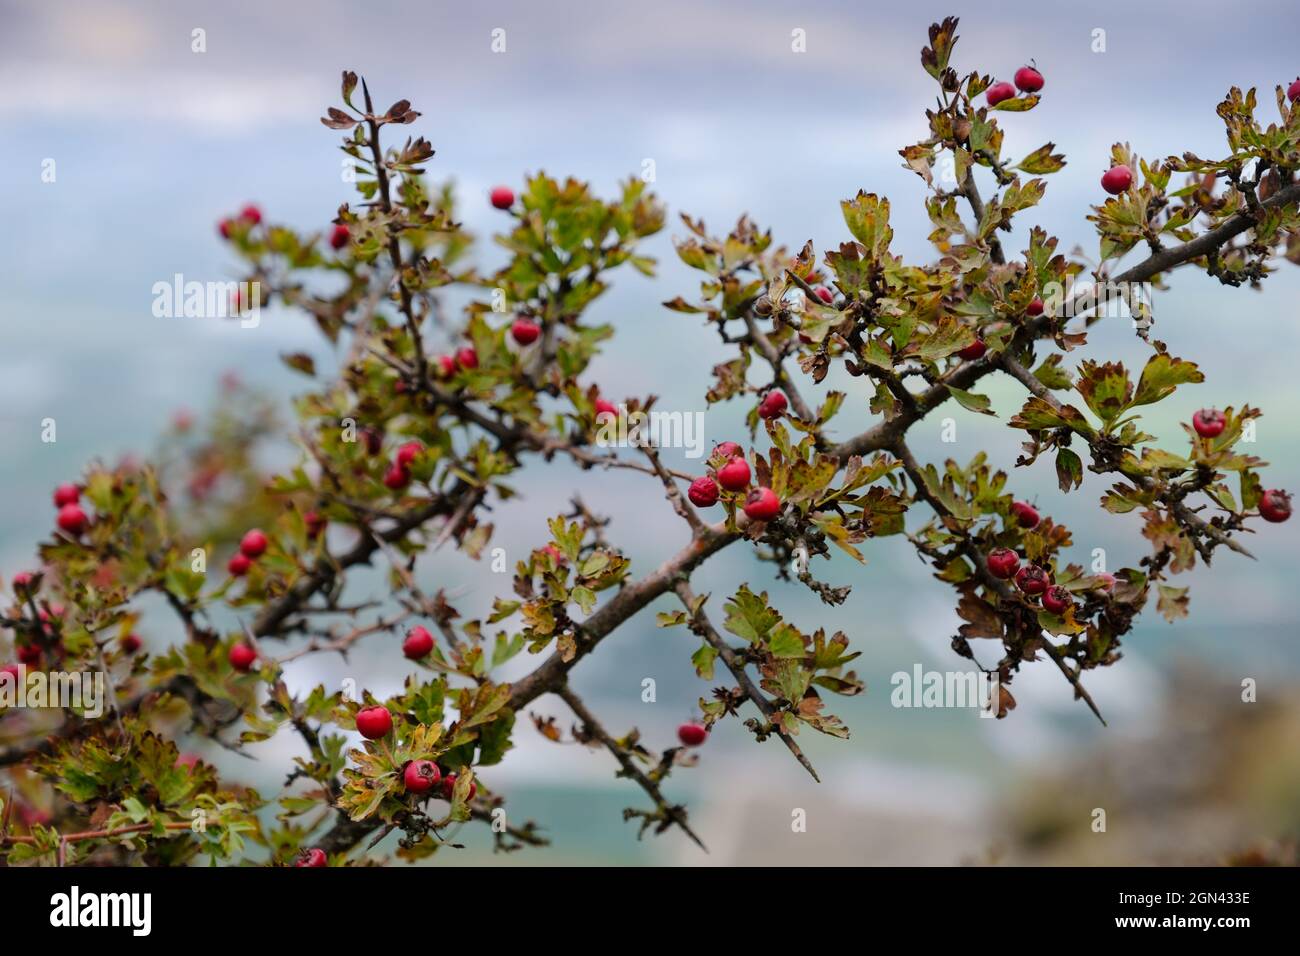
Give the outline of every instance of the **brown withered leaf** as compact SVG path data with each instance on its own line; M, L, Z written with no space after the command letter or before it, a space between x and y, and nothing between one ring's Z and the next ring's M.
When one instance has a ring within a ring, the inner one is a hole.
M1014 697L1004 684L999 683L999 694L998 711L996 715L997 719L1001 719L1005 718L1008 712L1015 709L1016 705L1016 701Z
M321 118L321 122L329 128L338 130L351 129L359 121L340 110L333 107L327 108L327 116Z
M958 614L966 623L958 628L964 638L990 638L1001 639L1003 635L1003 622L993 607L968 590L962 597L957 608Z
M303 373L309 376L315 376L315 366L313 357L306 353L299 352L297 353L281 353L281 359L284 364L290 368Z
M536 714L531 714L534 725L540 734L547 739L553 742L560 742L562 735L553 716L543 716Z

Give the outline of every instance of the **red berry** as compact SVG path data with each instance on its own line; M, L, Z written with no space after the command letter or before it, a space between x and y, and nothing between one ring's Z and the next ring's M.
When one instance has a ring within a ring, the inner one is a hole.
M826 304L832 304L834 297L830 289L824 286L819 286L814 289L817 298Z
M1041 599L1043 608L1054 615L1061 615L1074 604L1069 591L1057 584L1045 590Z
M408 658L414 660L423 658L430 654L434 645L434 640L430 632L422 626L417 625L409 630L402 646L403 653Z
M240 672L248 672L257 658L257 652L248 644L243 642L232 645L228 654L229 662L234 669Z
M228 562L227 567L228 572L233 576L237 577L242 576L247 573L252 564L251 559L241 552L232 556Z
M313 510L305 513L303 517L306 527L307 534L310 539L318 538L325 529L327 525L327 519L317 512Z
M699 746L707 739L708 731L703 725L693 722L681 724L677 731L679 739L683 745L691 747Z
M1193 415L1192 424L1199 437L1212 438L1221 434L1226 426L1226 418L1223 413L1215 409L1201 409Z
M701 476L693 481L688 490L688 497L692 504L698 507L709 507L715 504L719 497L719 488L714 479L708 476Z
M1292 102L1300 98L1300 78L1298 78L1290 84L1287 90L1287 95Z
M268 544L268 540L265 534L259 529L252 529L245 534L241 540L240 547L240 552L250 559L256 559L266 551Z
M594 404L596 421L600 421L605 416L618 417L618 410L616 406L603 398L597 398Z
M376 705L358 710L355 719L356 727L363 737L373 740L385 737L393 728L393 718L387 708L381 705Z
M403 779L406 790L411 793L422 794L432 789L440 780L441 774L437 766L433 761L426 760L410 761L406 766L403 773Z
M749 492L743 512L751 519L764 521L769 520L777 515L781 508L781 502L778 496L768 487L759 487Z
M1282 490L1272 489L1263 492L1259 501L1259 510L1262 517L1267 521L1275 523L1285 522L1291 516L1292 510L1290 493Z
M379 430L372 427L367 427L362 429L362 436L364 440L367 453L374 455L378 454L382 451L383 433Z
M455 358L449 355L440 355L437 359L441 376L445 378L450 378L457 372L457 364Z
M411 481L411 475L409 470L399 464L394 463L386 472L383 479L385 486L392 490L399 490L406 487Z
M717 481L728 491L740 491L749 485L751 478L751 469L744 457L735 457L717 470Z
M79 500L80 494L80 490L77 485L70 483L66 483L58 486L55 490L53 496L53 502L56 508L61 508L67 505L76 504Z
M458 775L455 773L448 773L443 776L441 786L441 791L443 798L450 801L452 799ZM466 802L472 801L477 791L476 783L471 780L466 797Z
M1011 505L1012 516L1022 528L1032 529L1040 522L1040 516L1036 509L1027 502L1017 501Z
M1036 296L1026 305L1026 314L1032 317L1036 317L1042 314L1044 310L1044 302L1040 297Z
M233 224L231 219L228 218L221 220L218 227L219 233L223 239L229 239Z
M522 346L527 346L538 340L541 330L539 325L527 319L520 318L515 320L511 328L511 334L515 341Z
M957 354L962 360L971 361L981 358L987 351L987 344L981 339L977 338L973 343L958 351Z
M128 655L136 653L142 647L142 642L139 636L134 633L129 633L120 638L120 646L123 652Z
M327 867L327 856L324 851L318 848L302 849L294 865L296 867L303 867L312 868Z
M19 661L24 664L30 666L39 663L42 657L42 650L40 646L34 643L17 647L16 652Z
M1016 575L1015 582L1018 588L1027 595L1041 595L1050 585L1050 578L1046 571L1040 566L1030 564L1020 569Z
M730 441L724 441L715 446L713 451L713 455L722 455L729 459L743 454L743 449L738 443Z
M496 186L491 190L490 197L491 203L496 209L506 210L512 207L515 201L515 196L512 189L506 186Z
M348 245L350 238L350 231L347 225L341 224L336 224L333 228L330 238L330 245L335 250L340 250Z
M788 404L787 399L783 392L779 390L773 390L764 397L758 408L758 413L761 418L770 419L779 417L785 410Z
M425 448L420 441L408 441L400 446L395 457L395 462L397 466L404 468L409 467L412 463Z
M985 93L987 102L990 107L995 106L1002 101L1016 97L1016 92L1015 88L1011 83L1003 81L994 84L989 87Z
M262 215L259 207L253 204L249 204L242 209L240 214L240 218L254 225L260 224L262 219Z
M1112 195L1118 195L1128 190L1133 183L1133 174L1127 165L1120 164L1111 167L1101 178L1101 185L1106 192Z
M1023 66L1014 74L1014 81L1017 88L1023 92L1034 93L1042 89L1044 80L1040 72L1030 66Z
M476 351L473 347L462 347L456 353L455 359L457 364L463 369L476 369L478 366L478 359Z
M77 536L84 532L88 524L88 518L80 506L74 503L62 506L58 511L57 520L58 527L69 534Z
M996 577L1003 579L1009 579L1014 576L1019 567L1020 562L1017 553L1007 548L998 548L988 554L987 562L990 572Z

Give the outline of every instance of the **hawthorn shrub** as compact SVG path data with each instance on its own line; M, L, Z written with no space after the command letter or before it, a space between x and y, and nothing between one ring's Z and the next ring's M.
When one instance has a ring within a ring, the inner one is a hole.
M701 275L698 295L673 297L666 308L714 328L731 353L703 389L707 402L747 404L750 445L719 443L701 475L670 470L655 447L610 448L599 430L651 407L651 397L613 406L585 374L615 331L591 315L616 270L655 274L639 243L665 226L664 207L634 178L612 199L542 174L492 192L509 261L492 275L465 264L472 240L455 221L451 195L424 176L435 150L423 136L385 147L381 140L420 117L404 99L376 112L367 86L345 72L340 101L321 121L342 134L360 196L321 231L301 233L249 207L219 226L260 301L305 311L344 359L328 374L303 353L284 360L312 383L293 406L297 463L265 476L257 451L284 434L268 404L231 382L207 431L185 422L153 463L98 467L56 491L57 528L39 548L39 569L12 579L2 622L24 669L106 673L111 708L9 709L3 718L4 801L0 848L7 862L187 864L199 857L316 866L361 862L380 837L399 831L398 857L417 860L447 846L450 826L478 820L502 850L546 842L537 825L510 820L492 778L532 701L554 694L574 713L573 738L609 750L649 803L624 813L644 831L691 827L662 785L719 721L741 719L759 742L776 737L815 778L798 738L809 730L846 738L824 695L861 693L847 634L803 631L754 586L719 599L692 590L692 572L726 547L750 548L782 578L839 605L849 588L815 577L810 560L884 536L918 552L957 597L953 650L999 680L998 717L1015 707L1010 687L1022 666L1046 660L1090 709L1086 672L1114 664L1137 615L1151 599L1170 621L1187 613L1188 593L1173 577L1238 542L1254 519L1286 520L1290 498L1261 484L1261 463L1237 444L1260 411L1246 404L1198 413L1178 448L1159 449L1141 428L1141 411L1204 375L1151 335L1152 312L1141 290L1180 268L1202 269L1226 284L1260 286L1278 257L1300 263L1300 108L1278 87L1278 121L1264 126L1256 94L1233 88L1216 110L1227 131L1227 156L1145 159L1115 145L1090 216L1101 245L1095 268L1058 251L1056 239L1032 227L1024 252L1009 258L1001 236L1043 199L1047 179L1066 163L1051 142L1021 158L1004 156L1002 122L1037 106L1052 77L1024 67L1010 84L950 67L957 20L932 25L921 63L938 85L927 138L900 151L906 167L925 180L934 260L911 265L892 253L889 200L865 191L841 203L849 238L818 257L811 242L792 255L745 217L724 237L686 216L677 254ZM451 541L467 560L479 560L492 535L490 504L512 497L520 468L556 459L646 473L682 521L685 544L655 568L634 568L585 506L554 517L484 618L468 620L416 580L419 559ZM1070 560L1071 530L1012 495L1008 475L985 458L925 465L908 449L908 430L947 402L992 415L979 382L1006 375L1025 388L1025 404L1006 424L1024 434L1023 468L1050 457L1063 494L1080 486L1084 467L1113 480L1101 508L1138 514L1151 551L1133 567L1092 575ZM658 598L676 599L657 624L688 629L700 642L691 660L703 681L723 680L679 733L680 745L653 753L636 734L611 732L568 685L570 671ZM404 689L387 700L323 687L294 692L285 674L305 656L354 652L385 635L402 638ZM260 795L179 748L187 734L251 753L282 731L302 741L280 794ZM1150 352L1140 370L1089 357L1073 362L1093 323L1118 310ZM145 609L177 638L163 653L147 653L137 634ZM354 571L374 564L387 570L384 591L357 598ZM821 386L832 369L866 384L865 402ZM471 299L458 323L445 316L445 293L455 288ZM534 658L536 665L511 683L497 677L507 661ZM1100 297L1072 285L1085 272L1097 280ZM532 718L545 737L563 737L554 720Z

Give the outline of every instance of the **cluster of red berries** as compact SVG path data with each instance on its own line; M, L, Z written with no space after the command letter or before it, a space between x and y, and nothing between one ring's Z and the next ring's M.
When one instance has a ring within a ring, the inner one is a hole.
M732 492L740 492L749 488L751 481L751 469L743 454L742 448L736 442L722 442L715 448L714 455L724 457L724 463L716 469L713 475L701 476L693 481L688 490L688 499L698 507L710 507L719 501L720 488ZM743 508L746 515L752 519L766 521L776 516L781 508L781 500L770 487L761 486L748 491Z
M478 358L476 350L471 346L466 346L457 350L454 355L440 355L437 360L440 374L445 378L451 378L459 371L476 369L478 365Z
M1050 573L1044 568L1035 564L1020 565L1020 558L1015 552L1007 548L1000 548L991 552L987 558L988 570L997 578L1006 580L1013 579L1017 588L1029 597L1039 597L1043 608L1052 614L1061 615L1075 603L1068 590L1052 583Z
M259 529L252 529L245 534L241 540L239 550L228 562L227 569L230 574L237 577L246 574L251 567L253 562L266 551L268 544L267 536Z
M223 239L229 239L234 231L238 228L249 228L260 224L262 220L262 215L259 207L254 204L247 204L236 217L223 219L218 225L218 231Z
M1060 615L1073 605L1073 599L1065 588L1053 584L1049 572L1039 565L1029 564L1021 567L1019 554L1007 548L997 548L987 556L988 569L993 576L1005 580L1014 579L1014 583L1021 592L1031 597L1039 597L1044 609L1054 614ZM1025 501L1014 501L1010 508L1011 516L1019 527L1027 530L1035 527L1041 522L1041 516L1033 505Z
M1292 511L1290 493L1280 489L1269 489L1262 492L1259 502L1260 516L1272 523L1282 523L1290 518ZM1212 439L1222 434L1227 426L1226 416L1216 409L1201 409L1192 416L1192 426L1198 436L1205 439Z
M450 801L453 796L458 774L446 770L431 760L408 761L403 771L403 780L406 791L419 795L425 794L437 787L440 795L444 799ZM466 798L467 801L472 800L477 792L477 785L471 780Z
M403 782L408 793L425 794L440 785L440 792L444 799L451 799L458 775L429 760L409 761L403 769ZM367 739L376 740L388 735L394 727L392 713L384 705L373 705L359 710L354 718L358 732ZM477 790L476 785L471 781L467 799L473 799ZM425 629L416 627L412 632L420 631L429 641L431 650L432 638ZM406 643L410 643L410 635Z
M259 529L251 529L241 539L239 551L229 560L227 567L230 574L237 577L246 574L255 560L265 553L269 543L266 534ZM229 662L235 670L244 673L251 670L258 656L253 646L246 642L240 642L231 646L228 655Z
M16 655L19 662L31 668L39 666L44 656L44 647L35 641L16 647ZM66 610L61 604L51 604L48 611L44 608L38 609L38 618L43 625L42 630L47 638L53 638L55 634L53 619L62 619ZM18 665L7 665L0 672L13 674L16 681L18 675ZM61 656L63 652L62 640L59 638L52 649L55 654ZM18 577L30 577L24 574L15 575L15 591L19 589Z
M410 465L423 450L423 445L418 441L409 441L399 446L393 461L384 476L383 481L386 487L395 491L405 488L412 480Z
M38 608L38 618L42 625L42 631L47 638L53 638L55 634L53 621L57 619L61 620L65 613L64 605L51 604L48 611L44 608ZM34 642L17 646L16 655L20 663L33 667L39 665L44 655L44 650L41 644ZM14 591L25 590L30 582L30 575L24 572L14 576ZM1 671L18 676L18 665L8 665ZM60 638L52 650L60 656L63 652L62 642Z
M1005 81L994 83L987 90L985 95L988 105L992 107L1005 100L1015 97L1017 89L1025 93L1036 93L1044 87L1044 79L1042 75L1034 66L1026 65L1018 69L1014 75L1014 86L1010 83Z
M89 523L89 519L79 503L81 490L76 484L66 483L58 486L53 493L53 504L57 509L56 525L65 532L75 537L80 536L86 529Z

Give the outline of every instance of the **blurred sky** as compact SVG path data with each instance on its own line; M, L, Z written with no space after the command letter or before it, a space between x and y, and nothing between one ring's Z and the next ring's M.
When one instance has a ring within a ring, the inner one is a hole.
M896 252L928 259L923 182L900 166L897 150L921 137L935 85L918 64L927 24L951 12L963 15L954 65L1006 78L1032 57L1046 77L1043 103L1030 114L1001 114L1006 155L1019 157L1051 139L1070 161L1028 219L1095 256L1096 240L1085 218L1116 139L1153 158L1189 150L1212 157L1227 149L1214 108L1230 85L1260 87L1263 116L1275 119L1272 88L1296 76L1293 2L1253 3L1248 21L1208 2L1062 6L1040 3L875 5L840 3L360 3L0 2L1 187L8 226L0 234L6 281L0 320L0 575L22 568L49 525L48 490L92 457L147 450L177 407L204 408L224 369L286 397L299 385L276 356L299 348L329 354L305 320L273 310L254 331L216 320L155 319L151 285L176 273L202 280L234 276L213 224L245 201L259 201L269 219L322 229L351 194L340 176L339 135L318 123L345 67L366 75L379 105L407 97L424 114L413 129L438 149L429 174L457 182L465 225L483 237L504 223L485 201L488 187L539 170L589 179L605 193L652 158L671 224L647 245L663 262L658 281L623 273L595 312L618 327L617 343L592 369L608 392L663 395L662 408L697 409L709 368L725 355L711 331L658 305L679 294L695 298L698 283L670 249L683 210L721 230L744 211L791 248L811 238L820 252L847 238L837 202L862 188L891 197ZM888 678L897 669L958 666L947 647L955 622L949 592L897 541L870 544L866 571L837 560L821 576L856 588L844 610L827 612L802 590L774 582L737 550L702 573L697 589L721 594L750 578L802 625L843 628L865 654L866 697L829 708L850 718L852 741L809 741L813 757L843 768L837 793L935 798L1001 760L1028 759L1100 732L1045 664L1015 682L1021 706L1008 722L890 708ZM1178 425L1198 406L1250 403L1265 410L1254 453L1274 463L1265 484L1297 485L1297 273L1289 267L1266 282L1264 294L1228 289L1189 271L1156 299L1157 337L1203 366L1208 380L1153 409L1145 425L1176 449L1183 441ZM1162 660L1188 652L1241 675L1295 669L1294 523L1249 541L1261 562L1224 555L1211 590L1193 573L1192 618L1174 628L1150 615L1128 643L1129 660L1089 680L1118 733L1131 732L1160 697ZM636 722L662 745L707 686L690 672L686 636L656 630L648 613L579 670L577 680L621 727ZM500 544L522 550L542 541L545 522L579 485L643 571L681 544L685 533L641 476L580 474L561 466L533 476L527 501L499 510ZM1077 561L1104 546L1116 567L1144 554L1136 517L1101 514L1099 480L1062 499L1048 462L1013 475L1013 486L1074 527ZM1000 422L956 410L958 443L940 445L938 417L915 430L918 454L967 459L983 446L1009 468L1019 439ZM479 615L507 582L453 555L424 572L435 585L466 588L465 613ZM724 728L712 758L789 776L797 771L775 744L755 749L738 726ZM607 780L606 758L558 757L522 731L517 773L545 779L560 765ZM1100 325L1088 354L1142 364L1148 352L1123 321ZM709 412L708 439L740 438L741 408ZM839 383L854 394L839 427L856 431L868 424L861 383ZM1005 381L988 389L1003 420L1024 397ZM638 699L641 676L658 676L661 704L650 709ZM58 420L58 444L39 442L40 420ZM869 772L880 762L935 778ZM806 30L807 53L791 52L793 29ZM206 53L190 52L194 28L206 30ZM505 29L506 53L491 52L493 29ZM485 242L478 261L491 268L501 256ZM42 161L53 158L58 180L42 183ZM1105 30L1106 52L1093 52L1094 30ZM708 761L693 777L707 789ZM1024 248L1023 229L1006 247Z

